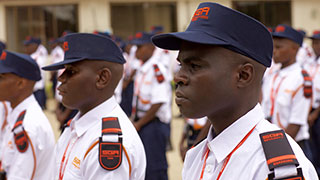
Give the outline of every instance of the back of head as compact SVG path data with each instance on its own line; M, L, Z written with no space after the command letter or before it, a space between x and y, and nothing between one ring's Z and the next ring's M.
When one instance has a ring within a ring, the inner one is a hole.
M38 64L28 55L8 51L4 50L1 54L0 59L0 73L12 73L17 75L23 78L34 81L39 81L41 78L40 70Z

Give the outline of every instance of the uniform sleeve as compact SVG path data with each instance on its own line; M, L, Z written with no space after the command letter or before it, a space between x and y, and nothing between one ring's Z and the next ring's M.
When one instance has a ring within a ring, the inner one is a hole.
M19 152L14 143L13 141L14 147L14 154L12 158L9 171L7 173L7 179L10 180L30 180L31 178L34 166L34 158L32 150L31 144L29 141L28 149L24 152L23 153ZM34 134L32 132L28 132L28 134L31 139L34 149L37 146ZM35 149L36 153L37 155L37 149Z
M311 99L309 97L308 99L304 96L303 91L303 87L300 87L296 94L294 95L293 96L292 102L291 104L292 106L290 114L289 123L290 124L304 125L307 123L307 119L309 112L311 103Z
M90 152L86 157L83 162L81 166L83 179L89 180L108 179L112 180L121 179L129 179L129 166L128 161L124 153L124 151L122 155L123 159L120 166L116 169L111 171L106 169L102 168L98 160L98 154L99 150L98 149L99 145L97 144Z
M154 72L154 70L151 72L153 72L152 74L153 78L152 85L151 100L151 104L166 103L170 101L170 99L171 95L167 94L172 92L170 91L168 91L170 87L170 85L168 79L166 75L166 71L162 68L159 66L161 73L164 77L164 81L159 83Z

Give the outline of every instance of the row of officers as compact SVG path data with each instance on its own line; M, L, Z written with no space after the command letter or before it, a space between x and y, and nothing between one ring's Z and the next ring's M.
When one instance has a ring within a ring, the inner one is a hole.
M318 66L320 33L316 32L312 35L313 49L305 49L303 61L296 62L298 52L303 42L303 35L292 27L285 25L278 25L271 33L260 23L250 17L216 3L201 3L196 11L188 28L185 32L156 35L152 33L142 32L137 33L131 42L134 46L128 49L122 48L120 43L102 34L72 33L65 35L60 42L63 54L61 59L48 66L40 65L36 57L9 51L2 50L0 58L0 98L1 102L0 160L1 178L10 180L21 179L111 179L164 180L168 179L167 171L166 148L170 134L172 65L169 51L155 47L152 43L165 49L180 50L178 58L180 65L174 79L177 85L176 102L184 117L195 118L206 116L212 125L205 140L188 151L184 162L183 179L286 179L290 178L319 179L311 162L317 167L318 159L317 128L311 132L314 137L310 142L310 127L317 127L320 110L319 103L320 95L317 91L320 78L320 70ZM43 70L57 72L57 97L67 110L77 110L74 117L69 120L70 114L61 119L63 131L56 145L51 125L41 109L45 108L34 93L36 85L43 77ZM39 40L31 37L24 44L36 44L39 49ZM274 63L263 76L264 69L271 65L272 51ZM236 72L230 69L238 67Z
M53 65L44 67L47 54L39 39L29 36L24 42L27 52L31 52L31 56L5 50L1 54L0 68L1 74L1 106L1 152L0 150L2 178L15 179L149 179L156 177L168 180L166 152L170 131L172 91L171 84L172 77L168 71L168 63L171 58L169 52L155 47L151 41L151 37L157 32L161 31L163 27L156 27L150 32L138 32L130 42L130 49L126 50L114 39L107 34L99 32L91 33L68 33L55 41L51 42L54 48L51 53ZM38 102L34 87L43 77L43 69L51 71L53 76L57 76L57 89L55 97L59 103L56 113L63 131L56 145L50 123L42 111L46 107L41 105L42 96ZM31 45L33 50L28 51Z

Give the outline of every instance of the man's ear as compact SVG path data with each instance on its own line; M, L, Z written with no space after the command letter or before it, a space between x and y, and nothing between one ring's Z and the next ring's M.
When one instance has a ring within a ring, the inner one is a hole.
M255 69L253 64L246 62L246 63L239 65L237 75L237 87L240 88L246 87L250 85L253 81L255 74Z
M27 84L27 81L29 80L19 77L17 77L15 81L16 81L17 88L20 90L22 90L26 88Z
M96 86L98 90L104 89L109 84L111 80L112 74L110 69L105 67L105 68L100 69L98 72L96 80Z

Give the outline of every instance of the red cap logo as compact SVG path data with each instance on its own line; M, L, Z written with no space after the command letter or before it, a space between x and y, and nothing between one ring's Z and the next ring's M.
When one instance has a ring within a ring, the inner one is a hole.
M68 42L66 40L63 44L64 53L65 52L69 50Z
M204 8L200 8L196 10L192 18L192 21L195 21L199 19L199 18L202 19L208 19L208 14L210 10L210 7L202 7Z
M285 31L285 27L283 26L278 26L277 28L276 26L275 32L284 32Z
M317 35L320 34L320 31L319 30L315 30L313 33L313 35Z
M139 39L139 38L143 38L141 37L143 36L141 32L137 32L139 33L136 33L135 37Z
M4 50L1 55L0 60L5 60L7 55L7 54Z

